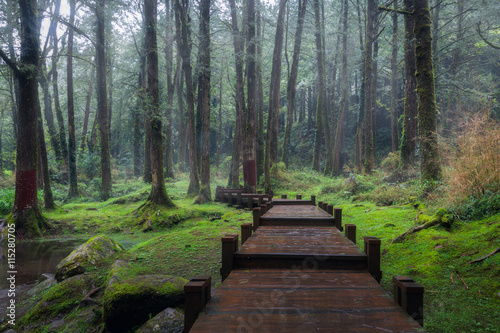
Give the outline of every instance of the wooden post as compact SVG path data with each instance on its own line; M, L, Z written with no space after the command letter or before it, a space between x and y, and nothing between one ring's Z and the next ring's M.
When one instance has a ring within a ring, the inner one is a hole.
M367 254L368 254L368 240L371 239L376 239L376 237L370 236L364 236L363 241L364 239L364 253Z
M241 199L242 201L242 196L240 195L242 195L241 191L240 191L236 193L236 205L237 207L235 208L242 208L242 204Z
M341 231L343 231L342 222L342 209L340 208L335 208L334 211L334 218L336 227Z
M356 225L352 224L346 224L345 227L345 236L355 244L356 244Z
M251 195L247 197L249 198L248 199L247 206L250 210L254 208L253 205L253 198L255 198Z
M185 296L185 313L184 328L184 332L189 332L197 318L199 314L203 309L209 300L211 295L210 289L211 279L209 276L208 279L200 280L192 280L185 284L184 288Z
M205 290L205 298L204 300L205 306L211 298L211 276L209 275L197 275L190 280L191 281L202 281L207 283Z
M253 208L253 229L255 232L260 225L261 208Z
M222 246L222 258L221 277L223 282L228 276L233 268L233 258L234 254L237 250L238 244L238 235L227 235L221 238Z
M327 205L327 213L333 216L333 212L334 208L333 205Z
M263 204L259 207L261 208L260 214L261 216L265 214L266 213L268 209L268 205L267 204Z
M315 195L311 195L311 201L312 205L314 205L315 207L316 203L316 196Z
M321 201L318 202L318 206L321 210L323 206L323 202Z
M257 194L262 194L262 190L258 190L260 191L257 191Z
M287 195L285 194L280 197L283 199L287 199Z
M382 277L382 273L380 270L380 247L381 243L380 239L376 238L377 237L372 237L365 240L367 244L368 266L369 273L374 277L376 281L380 283Z
M260 193L258 197L258 201L257 204L259 208L263 203L263 197Z
M393 276L393 292L394 300L415 320L423 327L423 301L424 287L417 283L412 279L406 276Z
M241 244L242 246L251 235L252 233L252 224L250 223L245 223L241 225Z
M228 207L232 207L233 205L232 194L231 190L229 193L228 191Z
M322 209L326 212L327 212L327 208L328 204L327 202L323 202Z
M220 201L220 188L222 187L218 186L216 188L215 197L214 201L216 201L216 202Z
M302 195L298 194L296 196L296 200L302 200Z

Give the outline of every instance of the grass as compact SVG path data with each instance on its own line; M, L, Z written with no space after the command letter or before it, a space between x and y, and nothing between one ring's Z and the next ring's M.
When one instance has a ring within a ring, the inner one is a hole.
M415 181L388 183L381 172L370 176L352 176L345 178L334 178L306 170L288 171L279 166L275 172L281 186L275 189L275 195L287 194L290 198L300 193L305 198L315 194L318 201L324 201L343 209L343 223L357 224L358 246L362 247L362 236L376 236L382 239L382 269L384 273L382 285L390 291L392 275L409 275L425 287L425 329L431 332L500 332L500 254L475 264L469 262L486 255L500 246L500 215L494 215L470 222L455 221L451 228L433 227L410 236L402 243L390 245L391 240L409 228L421 223L416 218L420 213L432 215L441 203L432 196L424 197L425 186ZM103 233L109 235L124 245L127 251L118 258L126 261L129 273L133 275L162 274L180 276L188 279L198 274L210 274L215 284L220 280L220 237L229 233L239 233L241 223L251 222L251 213L246 210L237 210L218 203L192 205L194 198L185 198L189 178L182 174L179 179L168 183L167 190L177 207L173 209L154 208L138 210L149 192L149 186L139 181L127 181L114 185L115 197L105 202L97 202L91 198L83 198L61 204L57 210L45 213L55 228L45 236L53 238L79 237L86 238ZM102 277L106 276L112 263L96 268L94 273ZM225 185L225 180L214 178L212 196L216 185Z

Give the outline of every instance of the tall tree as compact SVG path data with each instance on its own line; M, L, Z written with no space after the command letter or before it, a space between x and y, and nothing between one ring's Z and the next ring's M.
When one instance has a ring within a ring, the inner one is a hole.
M293 124L293 114L295 110L296 101L295 101L298 70L300 52L302 39L302 35L307 3L307 0L299 0L298 16L297 21L297 29L295 35L294 50L290 75L288 80L287 95L288 100L287 117L283 147L282 161L288 166L289 164L289 149L291 132Z
M95 77L95 61L92 62L91 70L86 99L85 109L84 116L84 120L81 139L79 150L80 150L80 153L83 153L88 140L87 136L89 119L90 117L90 109L92 97L93 89L93 85Z
M421 179L426 180L436 180L441 178L441 169L437 135L437 111L435 89L433 68L431 28L430 12L428 0L415 0L415 8L414 12L415 24L414 30L415 34L416 54L416 70L418 101L418 129L420 142L421 164Z
M403 169L406 169L414 163L415 157L417 122L417 96L416 92L417 86L415 74L416 70L415 57L415 31L414 33L415 20L414 15L404 15L405 31L404 56L405 72L405 87L404 110L401 149L401 160ZM414 9L414 0L404 0L405 10L412 13Z
M194 196L198 194L200 187L197 166L196 146L195 127L194 96L192 79L191 58L190 22L189 13L189 0L182 0L182 4L179 0L175 0L176 14L176 23L177 43L179 47L182 59L182 66L185 78L187 98L188 116L189 150L190 178L190 182L187 194L189 196Z
M173 51L174 39L173 30L174 20L173 9L171 6L171 0L165 0L166 12L166 27L165 50L165 68L167 76L167 99L166 116L167 126L166 130L165 157L165 177L174 178L173 159L173 123L172 119L173 111L173 106L175 90L180 70L179 61L177 64L177 69L173 75Z
M357 119L356 130L355 155L355 162L356 168L358 172L362 172L363 166L363 152L364 140L363 133L364 135L365 112L365 93L366 89L365 74L364 49L363 34L364 29L362 24L360 0L357 0L357 13L359 29L359 35L361 59L360 71L361 75L361 84L359 96L359 102Z
M97 75L98 126L99 131L100 143L101 171L101 196L102 200L110 199L112 191L111 164L109 138L108 112L106 72L105 35L105 6L106 0L96 0L96 15L97 19L96 40L96 53Z
M239 186L240 154L242 145L243 119L245 111L244 81L243 76L244 50L243 36L239 29L236 8L235 0L229 0L231 12L231 24L233 39L235 62L236 86L236 110L234 136L232 152L231 168L230 171L228 185L231 187L235 187Z
M373 127L373 104L372 99L374 98L373 93L373 62L372 55L374 36L373 37L375 9L375 0L367 0L366 23L365 54L365 75L364 79L365 83L365 113L364 111L365 129L364 133L365 141L365 154L364 171L367 173L371 173L375 166Z
M18 234L24 234L29 237L41 236L41 230L50 226L39 210L37 199L37 164L38 160L37 149L37 111L40 107L38 94L39 56L39 23L37 15L37 0L19 0L21 19L21 53L19 65L0 49L0 56L11 68L19 81L19 88L18 133L16 160L16 175L15 198L12 214L12 218L15 223Z
M151 130L151 162L152 186L148 201L152 203L170 207L175 206L167 194L165 184L163 168L162 125L160 111L158 73L158 54L156 28L157 26L157 0L144 0L144 8L146 28L146 46L147 68L147 99L148 117L150 118Z
M244 150L244 162L255 161L256 157L256 131L257 109L257 93L256 60L256 25L255 4L255 0L247 0L247 29L246 42L247 46L246 53L247 77L247 113L245 139ZM252 186L245 184L247 191L251 193L255 192L255 186ZM256 175L253 175L256 179Z
M257 60L256 69L257 91L257 138L256 155L257 173L258 177L264 173L265 155L264 125L264 103L263 70L262 54L263 50L264 26L262 18L261 7L260 1L257 0L257 11L256 15L257 33Z
M398 110L397 106L398 86L397 82L398 74L398 61L397 57L398 53L398 16L397 12L392 12L392 18L393 24L392 39L391 74L391 102L390 106L391 126L391 148L392 152L396 152L399 148L398 120ZM399 2L395 0L393 5L396 10Z
M210 53L210 12L211 0L200 0L200 32L199 55L201 66L199 75L198 94L199 107L202 120L201 175L201 185L199 195L195 202L201 204L212 201L211 197L210 182L210 102L211 104L210 95L211 70Z
M72 28L69 28L68 36L67 67L67 97L68 119L68 133L69 167L69 176L70 184L68 197L76 197L79 195L77 178L76 153L75 119L74 110L74 96L73 73L73 45L74 33ZM70 17L69 24L74 27L76 7L76 0L69 0L70 10Z
M314 0L315 27L316 56L318 72L318 94L316 108L316 115L315 142L313 160L313 169L319 172L320 170L321 148L321 144L323 136L322 130L323 128L323 118L324 110L326 107L326 84L325 67L323 47L322 28L320 9L320 4L319 0Z
M349 95L348 76L348 62L347 58L348 54L347 42L348 28L348 0L344 0L343 5L343 18L342 23L343 27L342 38L342 81L341 104L340 111L337 122L337 128L335 132L334 151L334 168L333 170L335 175L339 174L341 170L341 151L343 144L343 127L344 117L347 112Z
M272 166L278 162L278 138L279 120L280 96L282 56L284 29L284 22L287 0L280 0L276 30L274 47L272 64L270 90L269 91L269 102L266 143L265 166L265 186L266 192L269 192L271 188L270 175L270 170Z

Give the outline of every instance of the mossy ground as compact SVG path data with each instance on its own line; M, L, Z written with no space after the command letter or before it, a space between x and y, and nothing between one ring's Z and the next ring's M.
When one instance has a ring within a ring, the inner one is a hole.
M382 284L387 290L391 289L390 282L393 275L409 275L425 287L425 328L430 332L500 332L500 254L495 255L479 263L469 264L473 260L483 257L500 246L500 215L491 216L478 221L468 222L455 221L451 228L433 227L411 235L402 243L390 245L391 241L409 228L422 223L416 218L420 214L433 215L443 203L439 201L439 189L432 195L426 195L426 186L418 182L390 183L380 174L376 173L372 176L359 176L343 178L331 178L306 170L289 171L279 167L275 172L278 179L274 185L275 195L287 194L290 198L300 193L305 198L315 194L318 201L327 202L343 209L343 223L353 223L357 225L358 246L362 246L362 236L376 236L382 239L382 269L384 273ZM178 180L167 183L167 191L178 208L172 209L159 207L137 210L147 197L150 186L139 181L127 181L114 187L118 196L105 202L98 202L82 198L61 205L57 210L44 213L55 227L46 237L81 237L85 240L98 234L107 234L122 244L127 250L90 272L97 274L104 287L112 262L118 258L126 262L128 273L138 275L164 274L190 278L198 274L211 274L215 284L220 280L220 237L229 233L239 233L241 223L251 222L250 211L231 208L219 203L193 205L194 198L184 199L189 183L187 175L180 175ZM217 185L226 185L226 180L213 177L212 197Z

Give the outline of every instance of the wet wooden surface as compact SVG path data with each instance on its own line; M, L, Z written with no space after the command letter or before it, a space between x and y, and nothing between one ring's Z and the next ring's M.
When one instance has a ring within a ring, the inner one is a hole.
M423 329L404 312L368 273L352 271L312 270L261 270L233 270L203 311L194 325L191 332L324 332L417 332Z
M274 207L263 215L261 216L264 218L275 218L279 217L284 218L332 218L332 216L323 210L316 206L310 205L275 205ZM286 200L288 199L279 199L282 200ZM288 200L290 201L296 201L294 200ZM272 200L275 201L275 199Z

